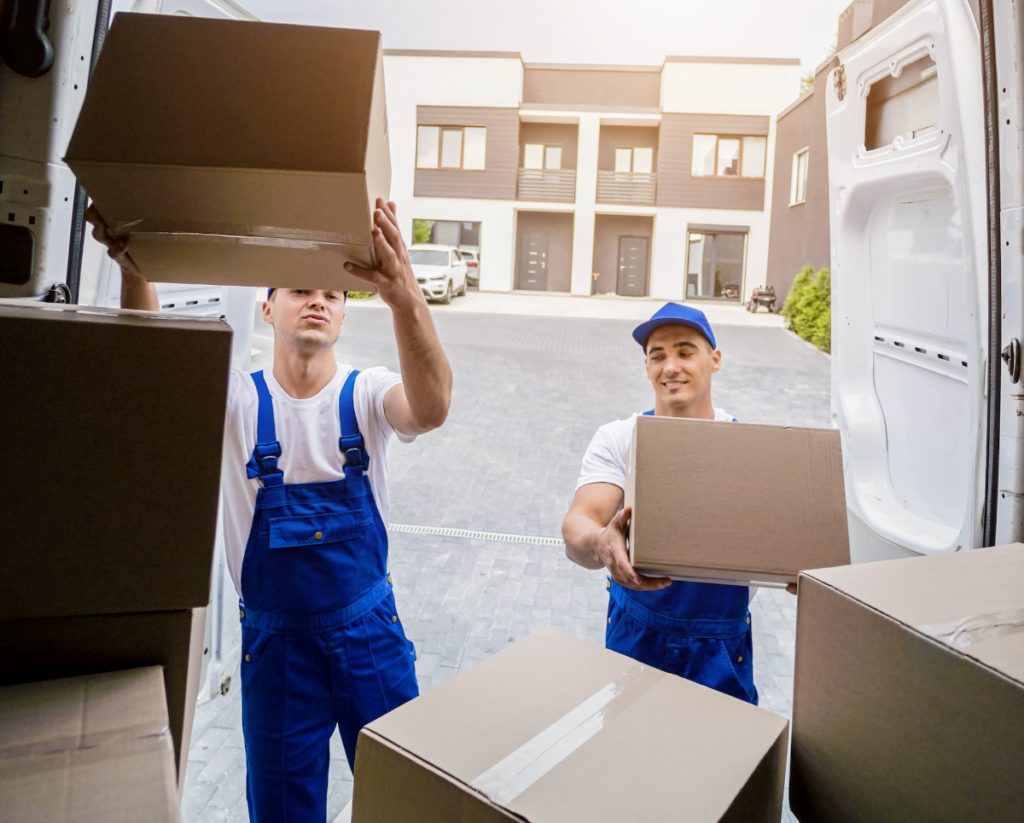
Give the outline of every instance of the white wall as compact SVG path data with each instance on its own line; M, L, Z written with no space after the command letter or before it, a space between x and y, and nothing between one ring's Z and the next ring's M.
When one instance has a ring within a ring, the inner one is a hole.
M398 207L402 229L407 241L411 239L412 218L432 216L420 213L410 214L414 188L416 139L416 110L419 105L510 107L518 108L520 104L523 67L519 57L486 57L411 56L385 54L384 62L392 172L391 197ZM476 218L458 216L451 219L467 220ZM479 201L458 201L472 204ZM511 203L506 208L511 214Z
M758 63L727 63L667 62L662 73L661 102L664 112L745 115L775 115L799 95L800 66Z

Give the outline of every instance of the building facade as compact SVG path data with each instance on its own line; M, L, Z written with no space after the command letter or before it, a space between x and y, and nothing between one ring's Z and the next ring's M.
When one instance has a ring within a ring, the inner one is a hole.
M527 64L518 53L388 51L385 60L392 161L392 192L407 239L429 232L430 241L477 248L480 255L480 289L546 291L579 295L610 294L667 299L743 299L766 278L775 138L774 115L794 96L800 73L798 61L781 59L669 57L661 67Z

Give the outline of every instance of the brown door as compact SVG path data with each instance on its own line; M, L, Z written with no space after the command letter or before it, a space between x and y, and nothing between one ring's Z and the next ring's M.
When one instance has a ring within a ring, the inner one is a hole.
M526 231L521 235L519 260L516 285L517 289L534 290L546 290L548 278L549 239L546 232L536 231Z
M619 238L619 251L617 285L617 293L626 296L646 296L647 289L648 238L624 236Z

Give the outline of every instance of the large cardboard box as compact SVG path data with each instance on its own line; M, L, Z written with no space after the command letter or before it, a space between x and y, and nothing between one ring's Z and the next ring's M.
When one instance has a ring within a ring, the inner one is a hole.
M69 306L39 306L0 300L0 397L4 398L4 454L0 488L4 517L0 556L0 619L204 608L209 601L216 523L231 338L226 322Z
M315 288L368 289L368 284L346 273L341 264L350 260L367 267L372 264L372 210L375 198L389 196L390 168L381 43L379 32L200 18L191 16L118 13L107 35L65 158L109 224L132 235L129 251L149 280Z
M168 731L162 676L159 668L147 668L0 688L0 818L13 823L36 821L79 823L107 823L111 821L167 823L179 820L171 741Z
M369 724L360 734L355 771L353 823L449 823L453 821L645 821L779 821L787 746L787 720L763 710L578 639L548 630L532 635L423 696Z
M800 821L926 820L931 821L1020 821L1023 816L1020 793L1024 756L1024 546L1018 545L812 571L801 576L797 625L790 803Z
M198 693L204 647L205 609L177 611L0 621L0 685L29 683L35 681L147 666L162 666L166 703L164 724L169 726L179 790L183 787Z
M666 417L638 416L635 426L626 481L625 504L633 508L629 537L630 559L635 568L649 574L709 582L779 585L794 582L801 570L850 563L839 432L832 430L716 422Z

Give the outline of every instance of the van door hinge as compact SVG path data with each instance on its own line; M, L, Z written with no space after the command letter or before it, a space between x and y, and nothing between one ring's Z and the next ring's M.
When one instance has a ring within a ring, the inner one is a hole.
M1008 370L1011 382L1015 384L1020 381L1022 365L1021 358L1021 349L1020 342L1017 338L1013 338L1010 342L1003 350L1001 356Z
M840 101L844 100L846 93L846 75L844 66L840 65L833 71L833 80L835 92L837 97Z

